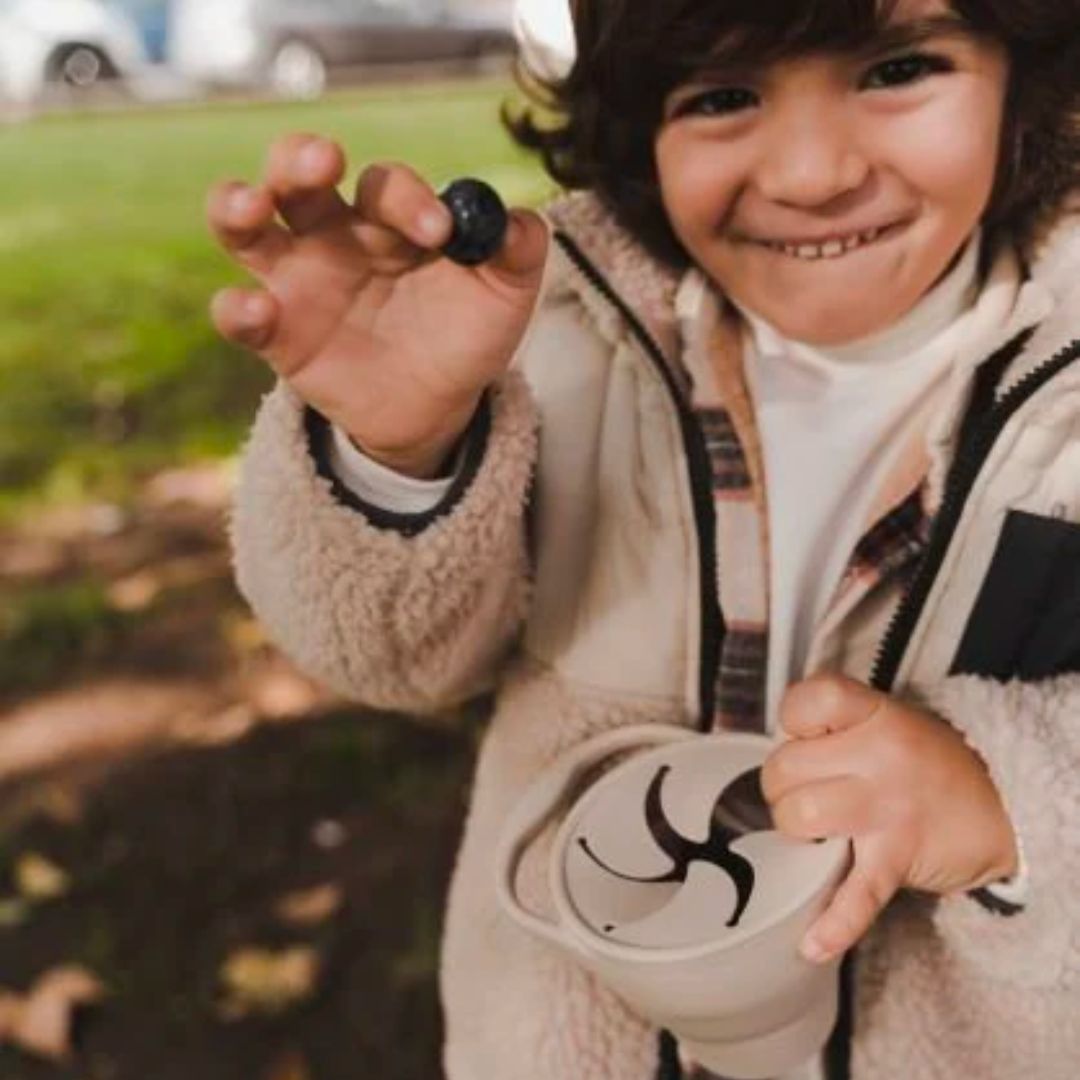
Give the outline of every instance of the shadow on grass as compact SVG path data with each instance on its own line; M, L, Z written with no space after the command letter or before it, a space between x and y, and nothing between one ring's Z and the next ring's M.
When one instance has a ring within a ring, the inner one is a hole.
M30 587L11 597L0 620L0 703L4 696L55 688L58 682L91 669L136 635L143 620L141 616L117 611L109 601L105 587L99 581L77 580L55 585Z
M458 838L479 712L451 729L427 729L396 717L347 711L280 728L263 729L234 746L175 753L127 765L91 796L78 823L66 826L41 815L9 832L0 853L0 894L12 892L12 862L22 852L40 852L71 875L72 891L37 908L24 926L0 931L0 970L8 987L23 990L52 965L81 962L109 985L111 997L80 1021L78 1059L70 1069L41 1064L13 1050L0 1050L0 1076L14 1080L262 1080L284 1054L296 1054L313 1080L354 1080L359 1074L387 1080L422 1080L439 1075L440 1026L436 996L437 949L443 898ZM241 946L279 947L297 943L314 945L323 956L325 971L314 998L278 1018L227 1022L219 1017L219 970L227 954ZM274 916L273 905L283 894L330 881L344 888L345 906L327 923L310 930L289 929Z

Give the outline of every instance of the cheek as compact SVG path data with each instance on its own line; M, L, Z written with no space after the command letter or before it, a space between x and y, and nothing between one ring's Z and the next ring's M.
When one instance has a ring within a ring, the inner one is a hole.
M925 199L932 209L946 216L947 223L961 231L974 227L986 208L995 181L1000 153L1002 113L1000 101L981 94L924 113L898 133L894 145L900 152L891 156L907 183Z
M692 251L695 245L710 239L729 213L738 187L731 159L716 148L683 138L661 136L657 143L656 158L663 200L670 222L681 240Z

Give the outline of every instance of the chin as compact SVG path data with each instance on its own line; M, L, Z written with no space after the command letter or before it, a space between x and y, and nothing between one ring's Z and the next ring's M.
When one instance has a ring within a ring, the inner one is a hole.
M853 312L850 302L836 307L828 307L807 311L805 305L800 304L800 310L777 308L771 313L764 310L761 316L786 338L814 346L836 346L858 341L872 336L888 327L895 319L888 313L879 313ZM763 311L748 304L749 311Z

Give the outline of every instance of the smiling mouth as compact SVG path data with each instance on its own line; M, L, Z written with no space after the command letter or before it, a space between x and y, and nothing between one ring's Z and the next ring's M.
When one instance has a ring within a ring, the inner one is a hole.
M888 226L870 229L841 238L833 238L819 243L774 241L747 238L751 244L788 257L810 262L824 260L835 260L877 243L893 235L905 226L906 222L898 222Z

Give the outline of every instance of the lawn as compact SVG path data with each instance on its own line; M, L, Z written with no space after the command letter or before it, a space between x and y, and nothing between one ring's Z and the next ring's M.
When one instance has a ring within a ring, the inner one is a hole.
M257 177L268 143L285 130L313 130L342 140L355 167L374 158L408 160L438 185L462 174L478 175L495 184L509 201L536 202L550 190L537 165L513 146L497 121L497 109L511 89L501 81L396 85L339 94L312 105L232 104L54 117L0 130L0 170L5 198L0 220L0 520L25 510L29 500L51 502L92 498L124 503L137 479L158 467L231 454L239 443L268 377L265 368L218 341L204 313L212 291L238 276L206 237L202 208L206 188L218 177Z
M308 106L218 104L160 111L56 117L0 130L5 201L0 212L0 724L4 767L13 775L11 747L52 761L52 772L0 783L0 994L25 994L56 966L79 963L106 987L109 996L71 1030L76 1059L57 1065L0 1032L0 1075L6 1080L342 1080L359 1075L408 1080L437 1075L440 1038L435 979L442 900L464 809L476 725L452 723L437 731L348 707L328 709L262 635L235 589L223 528L228 470L214 464L235 454L270 377L264 365L217 340L204 312L212 291L239 277L205 234L202 207L206 188L218 177L256 177L269 142L285 130L316 130L342 139L356 168L370 158L408 159L438 185L466 172L488 179L512 202L537 202L549 189L536 164L514 149L496 121L507 85L490 81L351 92ZM251 949L304 949L318 958L318 975L289 1006L240 1015L222 1005L230 958ZM69 882L58 896L31 902L21 894L16 861L29 853L48 856ZM334 891L338 905L308 925L282 922L280 900L312 888ZM84 741L96 731L111 758L133 758L119 773L82 778ZM23 798L42 808L26 825ZM141 754L152 727L158 755ZM205 750L175 750L192 739Z

